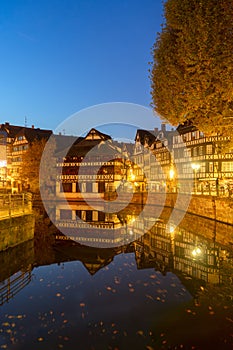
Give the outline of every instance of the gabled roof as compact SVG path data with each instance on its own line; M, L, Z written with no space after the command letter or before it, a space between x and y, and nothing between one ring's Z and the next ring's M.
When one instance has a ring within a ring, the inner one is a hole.
M92 128L83 139L83 137L77 138L76 136L76 141L68 147L65 149L60 149L60 151L55 155L58 157L85 157L89 151L93 149L94 147L98 147L99 148L95 150L99 155L103 154L107 154L111 155L120 151L113 145L112 140L110 136L99 131L93 128ZM92 155L94 151L92 151ZM101 146L101 151L100 149Z
M41 139L43 138L48 139L51 134L52 134L52 130L49 130L37 128L32 127L32 128L13 125L7 122L4 124L0 124L0 130L4 131L7 133L7 137L14 139L19 136L25 136L25 138L29 141L27 142L31 142L35 139Z
M6 122L5 124L1 124L0 126L0 130L5 131L7 133L7 137L11 138L15 138L16 134L23 128L20 126L18 126L12 125Z
M58 134L60 135L53 135L54 138L56 143L56 152L67 150L68 153L68 151L72 145L78 144L79 142L83 140L83 137L79 137L66 135L62 135Z
M106 140L111 139L111 136L103 133L94 128L92 128L87 134L85 137L85 139L93 139L91 140L95 139Z
M48 139L52 134L52 130L48 130L42 129L36 128L38 129L32 128L22 127L21 130L14 136L17 138L20 136L24 136L29 143L33 142L35 140Z
M157 134L158 136L158 131L156 130L150 130L138 129L135 138L135 142L139 137L139 142L143 145L147 140L148 145L150 145L155 141Z
M176 129L179 134L183 134L194 131L198 130L196 126L193 125L191 121L187 121L182 124L179 124L177 128L178 129Z

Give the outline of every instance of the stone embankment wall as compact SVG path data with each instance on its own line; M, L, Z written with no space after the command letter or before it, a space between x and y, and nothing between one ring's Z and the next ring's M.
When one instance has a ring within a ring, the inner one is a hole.
M194 195L167 193L166 195L157 193L150 195L150 202L153 213L156 213L152 206L164 206L160 217L167 223L176 207L177 212L184 213L184 216L181 215L181 220L179 227L191 232L202 235L214 241L228 245L229 243L233 245L233 199L229 198L210 196ZM134 203L146 203L146 196L141 193L137 193L133 199ZM148 211L150 213L149 208Z
M210 196L194 195L190 198L189 196L184 194L180 194L176 198L176 195L171 193L172 194L167 194L165 206L174 207L175 203L175 208L186 211L188 213L194 214L196 215L205 217L229 224L233 224L233 200L229 198ZM187 202L189 206L185 210Z
M139 204L146 203L152 205L172 208L196 215L219 221L225 223L233 225L233 199L224 197L209 196L203 195L191 195L179 193L165 193L167 194L159 193L151 193L148 198L147 193L135 193L132 199L131 203Z
M21 216L8 218L0 220L0 251L7 249L7 248L15 246L21 243L29 240L34 238L35 219L33 214L26 214L28 215L23 215Z

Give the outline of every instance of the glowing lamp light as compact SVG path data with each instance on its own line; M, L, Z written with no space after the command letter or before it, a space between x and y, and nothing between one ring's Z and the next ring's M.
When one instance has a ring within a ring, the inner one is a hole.
M135 179L135 175L134 174L130 174L132 175L130 176L132 181L136 180Z
M192 255L195 257L201 254L201 249L199 247L195 248L192 252Z
M170 169L169 174L170 179L173 179L175 174L174 170L172 169Z

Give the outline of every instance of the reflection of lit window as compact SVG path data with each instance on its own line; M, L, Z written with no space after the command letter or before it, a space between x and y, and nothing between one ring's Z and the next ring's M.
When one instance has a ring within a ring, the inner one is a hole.
M202 146L200 146L199 149L199 155L203 155L204 151L203 153L204 150L204 147Z
M92 216L92 221L98 221L98 211L93 211Z
M233 162L222 162L222 171L227 172L232 172L233 170Z
M206 145L206 154L212 154L213 153L213 149L212 144L208 144L210 145Z

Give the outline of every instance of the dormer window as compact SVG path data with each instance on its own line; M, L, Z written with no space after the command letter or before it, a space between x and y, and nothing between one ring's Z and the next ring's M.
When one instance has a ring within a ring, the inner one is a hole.
M23 136L18 136L17 139L19 141L23 140L25 137Z

